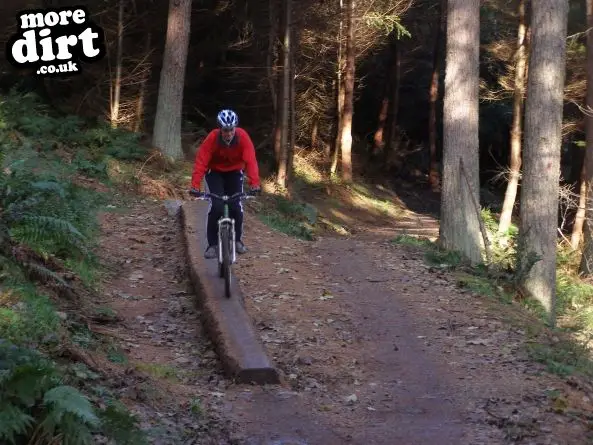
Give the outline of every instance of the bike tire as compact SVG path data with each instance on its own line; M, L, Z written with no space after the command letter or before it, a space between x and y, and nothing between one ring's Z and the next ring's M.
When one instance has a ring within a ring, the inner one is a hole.
M225 285L225 298L231 298L231 292L230 288L231 282L231 266L230 235L229 231L230 230L226 229L221 232L222 250L222 255L223 259L222 268L224 277Z

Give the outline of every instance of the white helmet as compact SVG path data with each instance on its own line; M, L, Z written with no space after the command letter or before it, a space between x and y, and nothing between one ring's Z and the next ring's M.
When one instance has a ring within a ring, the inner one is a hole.
M217 120L218 125L222 128L235 128L238 124L238 118L237 114L233 111L229 109L224 109L218 113Z

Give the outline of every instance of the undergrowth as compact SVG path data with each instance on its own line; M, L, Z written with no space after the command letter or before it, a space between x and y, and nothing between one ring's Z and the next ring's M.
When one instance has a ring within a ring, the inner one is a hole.
M336 176L330 176L322 172L327 168L320 153L299 151L294 156L294 175L291 179L290 191L280 189L275 183L275 176L270 176L264 183L264 189L267 193L262 206L254 206L260 220L272 228L288 235L307 240L313 240L323 232L327 231L343 235L350 234L346 225L351 223L349 210L354 209L371 217L379 217L385 220L402 218L404 212L403 208L394 202L394 196L379 187L375 190L370 186L361 182L353 183L346 183ZM323 204L318 206L316 201ZM339 215L346 215L342 219Z
M280 195L271 195L267 198L268 204L257 213L260 220L274 229L291 236L306 240L314 240L316 236L316 230L315 226L317 218L317 212L315 208L307 203L297 202Z
M593 363L588 345L593 337L593 286L578 277L578 259L576 253L559 244L558 248L556 292L557 298L557 326L553 331L555 340L543 342L532 339L527 344L528 352L533 359L546 365L548 371L563 376L578 372L589 377L593 377ZM404 235L394 238L393 243L420 248L424 253L425 261L433 267L453 271L458 286L465 288L479 295L489 297L504 304L516 304L540 321L543 325L547 324L545 311L539 303L523 296L517 285L521 278L515 261L516 255L518 228L513 225L506 234L497 234L498 222L489 210L483 210L482 215L490 240L494 267L489 269L482 265L471 267L464 262L460 253L443 249L436 243L424 238L417 238ZM540 328L533 331L541 332Z
M42 104L35 95L10 94L0 97L0 312L0 444L93 444L97 434L107 436L119 444L135 444L146 443L134 417L109 393L95 391L99 376L77 365L58 359L58 352L74 341L67 315L59 310L63 297L76 295L82 290L93 291L100 270L94 253L98 230L96 212L110 201L105 194L78 184L80 178L94 177L108 184L110 160L138 160L145 152L138 143L137 136L102 125L91 125L76 117L57 115Z

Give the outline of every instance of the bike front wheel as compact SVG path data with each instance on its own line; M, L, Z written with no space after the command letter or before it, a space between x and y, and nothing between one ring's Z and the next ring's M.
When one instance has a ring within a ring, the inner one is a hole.
M221 273L224 279L225 285L225 294L226 298L231 298L231 251L230 249L231 245L230 234L228 228L225 228L221 233L222 254L222 258Z

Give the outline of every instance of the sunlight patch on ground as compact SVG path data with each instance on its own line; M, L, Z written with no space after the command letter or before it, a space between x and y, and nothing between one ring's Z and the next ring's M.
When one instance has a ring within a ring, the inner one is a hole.
M317 184L325 182L327 180L324 176L309 159L298 154L295 154L293 162L293 166L295 171L295 174L300 177L308 183L313 184Z
M386 216L394 218L400 218L405 215L402 209L390 202L366 196L355 192L351 198L352 204L363 210L373 212L378 212Z
M329 209L329 212L334 216L349 224L353 224L354 220L353 218L345 214L341 211L337 209Z

